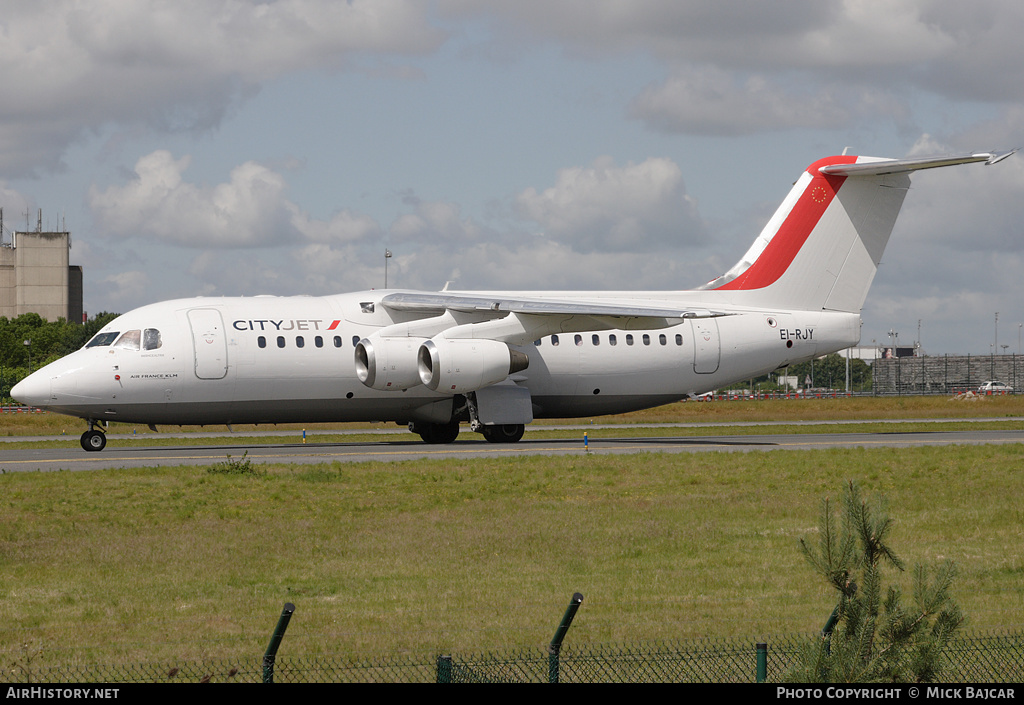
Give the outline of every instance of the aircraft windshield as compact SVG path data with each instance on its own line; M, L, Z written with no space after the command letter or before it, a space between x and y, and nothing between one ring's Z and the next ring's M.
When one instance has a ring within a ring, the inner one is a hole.
M86 348L101 346L108 346L112 344L120 334L119 332L101 332L95 336L86 344Z
M88 348L113 346L118 349L135 350L155 350L162 347L162 335L158 329L149 328L142 330L130 330L122 333L118 331L110 332L103 332L93 337L84 347Z
M141 330L131 330L125 332L117 341L114 345L115 347L120 349L139 350L141 341Z

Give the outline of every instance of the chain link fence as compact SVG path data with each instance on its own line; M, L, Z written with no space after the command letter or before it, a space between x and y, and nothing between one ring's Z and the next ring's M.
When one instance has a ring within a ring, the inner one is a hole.
M1024 382L1024 357L1017 355L993 355L978 356L927 356L899 357L875 360L872 364L872 394L879 395L960 394L967 392L979 393L979 387L989 381L1000 381L1010 387L1009 393L1021 393Z
M360 660L326 656L308 657L278 657L272 666L273 683L621 683L755 683L760 677L769 682L780 682L802 644L814 636L791 636L766 640L767 656L762 674L758 673L755 641L730 640L628 645L566 645L555 653L548 647L499 651L480 654L368 659ZM211 660L181 663L71 666L41 669L3 668L3 680L25 683L73 683L266 682L268 673L259 657L243 662ZM1024 681L1024 633L970 634L952 642L946 650L946 668L941 674L942 683L1011 683Z

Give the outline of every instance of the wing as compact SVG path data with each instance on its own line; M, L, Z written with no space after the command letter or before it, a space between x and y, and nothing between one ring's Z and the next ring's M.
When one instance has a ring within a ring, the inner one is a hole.
M445 293L395 293L384 296L380 302L387 308L398 311L433 313L452 311L471 313L493 312L499 314L515 313L545 315L578 315L603 317L669 319L704 318L729 315L725 312L716 312L700 309L657 307L653 306L608 304L572 299L522 298L499 296L484 296L443 292Z
M568 297L534 298L484 294L398 292L385 295L379 303L390 310L433 317L420 324L397 324L393 330L382 330L381 335L407 335L414 330L442 334L448 338L487 338L515 345L522 345L550 334L598 330L619 329L663 328L678 324L686 319L709 318L733 314L729 312L703 309L665 307L656 305L608 303Z

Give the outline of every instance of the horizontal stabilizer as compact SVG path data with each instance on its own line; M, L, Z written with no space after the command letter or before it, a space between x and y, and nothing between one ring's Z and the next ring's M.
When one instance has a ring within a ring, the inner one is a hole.
M980 162L991 165L999 162L1015 153L1016 149L1001 153L987 152L956 156L937 157L914 159L890 159L851 164L837 164L819 167L819 173L834 176L875 176L905 173L926 169Z

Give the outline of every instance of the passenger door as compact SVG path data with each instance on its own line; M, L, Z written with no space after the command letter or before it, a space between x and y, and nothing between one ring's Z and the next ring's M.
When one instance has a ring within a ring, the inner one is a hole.
M227 372L227 345L224 327L220 312L214 309L192 309L187 312L194 344L194 367L196 376L200 379L223 379Z

